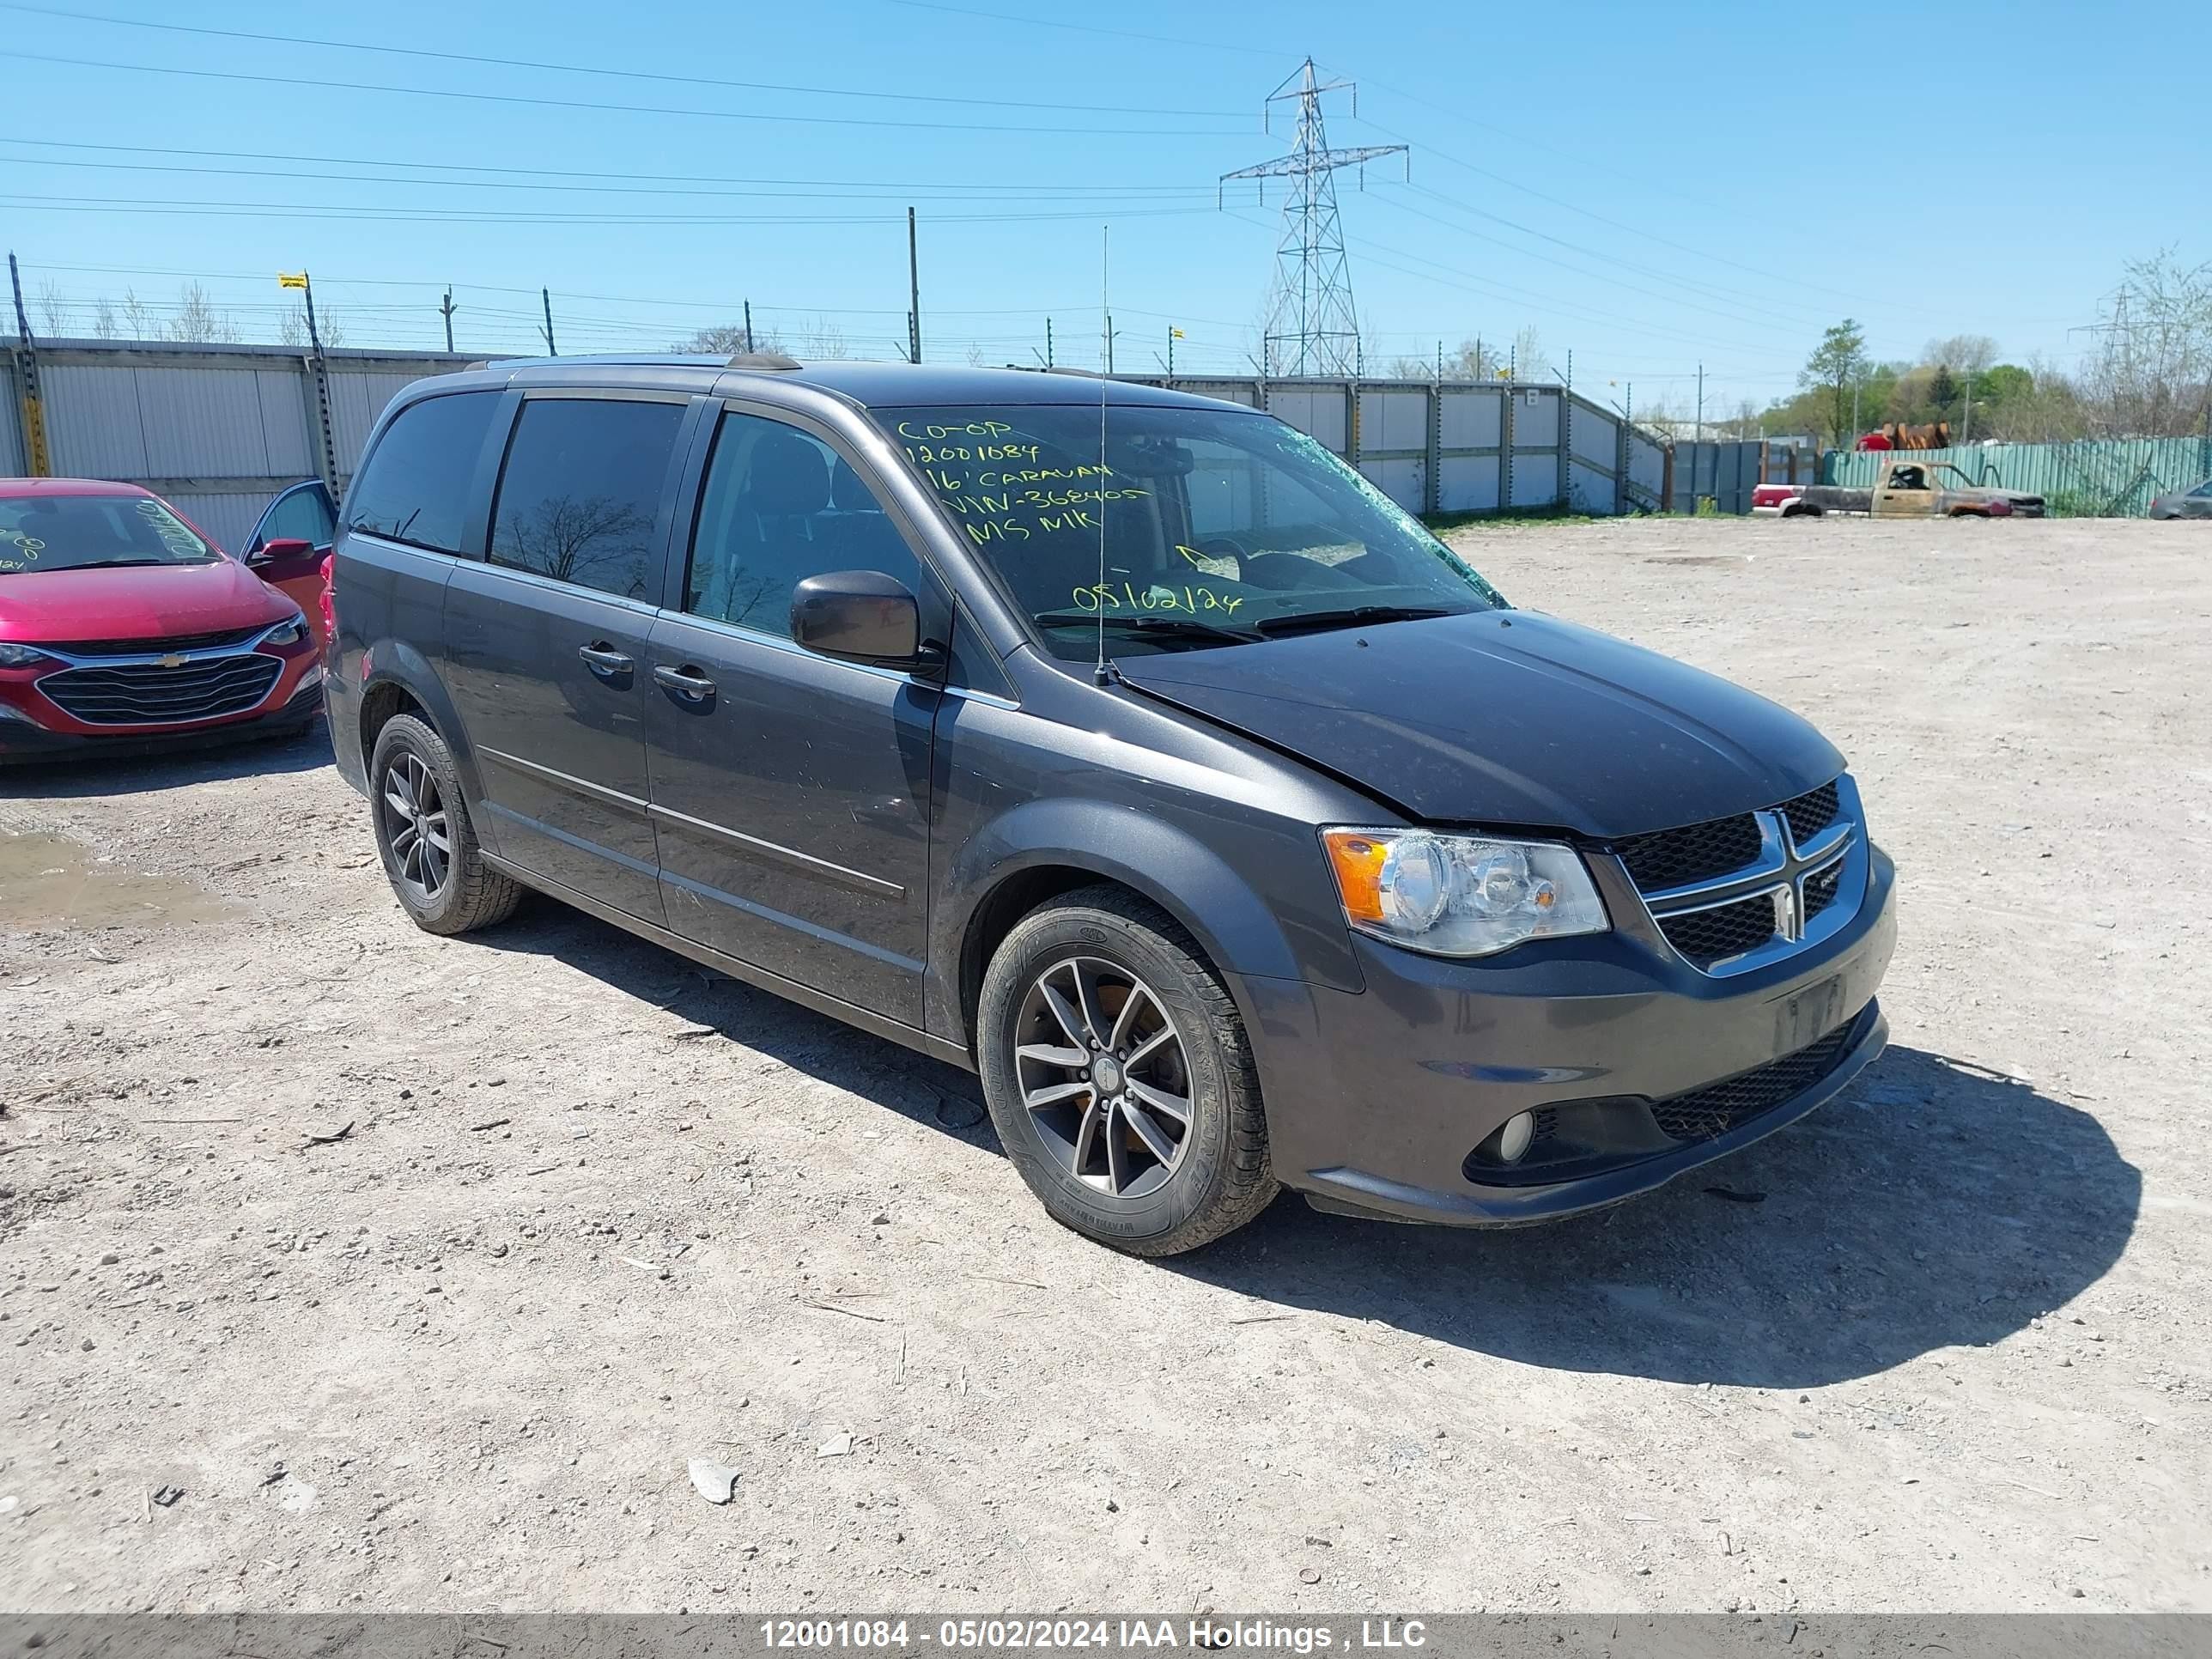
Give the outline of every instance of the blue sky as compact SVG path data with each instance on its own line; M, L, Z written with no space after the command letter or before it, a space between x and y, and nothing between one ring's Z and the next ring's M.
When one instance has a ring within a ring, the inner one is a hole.
M801 349L835 331L852 356L893 356L904 343L907 204L919 210L926 351L932 358L1031 361L1052 319L1058 362L1098 362L1101 225L1109 225L1117 367L1150 368L1178 325L1177 369L1245 369L1272 267L1280 187L1215 198L1218 174L1284 153L1291 124L1261 131L1261 100L1307 56L1360 88L1326 100L1333 143L1410 143L1413 159L1337 176L1359 310L1385 356L1534 327L1555 362L1572 349L1578 386L1686 409L1703 361L1709 415L1784 392L1824 324L1853 314L1880 356L1911 356L1930 337L1984 331L2013 359L2075 357L2124 261L2172 243L2187 261L2212 258L2197 198L2212 149L2199 110L2157 86L2162 52L2194 40L2199 20L2183 4L2100 6L2094 18L2079 5L1961 3L1916 18L1783 6L1125 3L1092 11L1024 0L819 0L813 5L392 4L339 9L220 0L161 10L140 0L0 7L15 66L0 112L0 209L33 295L57 286L76 332L88 332L94 296L170 303L198 278L248 339L276 337L278 269L308 268L349 345L439 343L441 286L454 284L461 349L532 349L538 288L550 287L562 350L659 346L742 309ZM241 36L313 38L442 58Z

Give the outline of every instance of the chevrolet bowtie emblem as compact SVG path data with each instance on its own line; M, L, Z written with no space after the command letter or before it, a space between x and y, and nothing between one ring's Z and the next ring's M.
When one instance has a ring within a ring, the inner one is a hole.
M159 665L172 669L183 666L188 659L184 653L172 653L164 655L159 659Z

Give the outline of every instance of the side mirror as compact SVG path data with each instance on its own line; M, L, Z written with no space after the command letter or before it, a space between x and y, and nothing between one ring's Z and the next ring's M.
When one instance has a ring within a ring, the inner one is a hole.
M315 550L313 544L307 539L295 538L281 538L269 540L246 556L248 564L258 565L312 555Z
M935 659L935 652L921 642L918 603L913 592L897 579L880 571L842 571L805 578L793 590L791 609L791 635L799 645L825 656L865 664L913 669Z

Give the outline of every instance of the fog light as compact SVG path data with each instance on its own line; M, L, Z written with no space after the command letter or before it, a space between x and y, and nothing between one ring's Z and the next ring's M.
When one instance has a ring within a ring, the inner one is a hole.
M1497 1144L1497 1157L1499 1162L1508 1164L1516 1164L1528 1151L1534 1137L1534 1122L1532 1114L1524 1111L1508 1121L1498 1132Z

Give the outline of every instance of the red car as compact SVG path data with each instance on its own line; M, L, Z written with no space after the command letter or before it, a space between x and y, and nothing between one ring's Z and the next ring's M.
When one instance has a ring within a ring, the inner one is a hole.
M161 499L137 486L86 480L0 479L0 763L164 750L197 742L300 732L321 714L321 659L312 615L279 585L317 605L323 560L307 540L270 541L247 562L232 558Z

